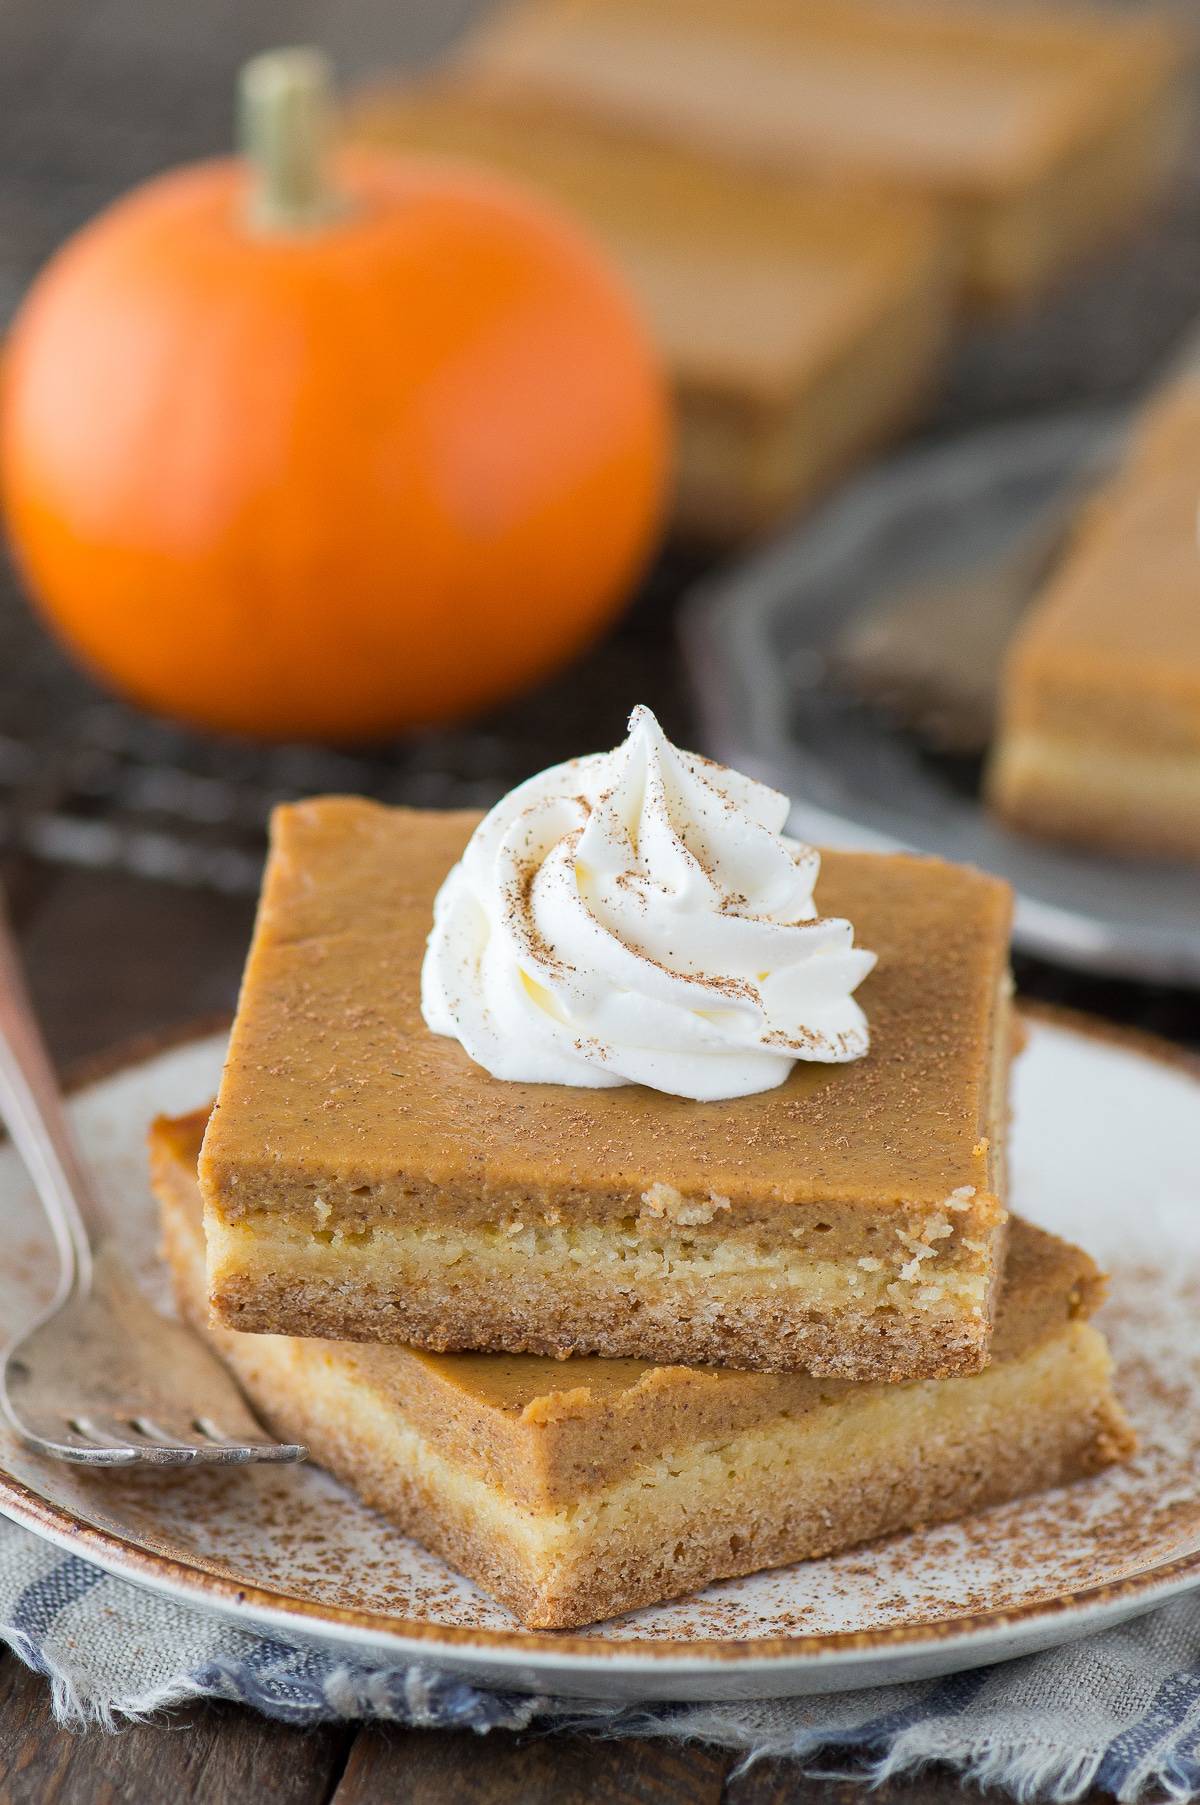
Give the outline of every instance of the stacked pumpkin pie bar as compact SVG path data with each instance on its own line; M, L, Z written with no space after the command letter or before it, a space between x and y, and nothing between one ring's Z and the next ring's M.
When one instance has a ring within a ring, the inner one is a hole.
M1009 894L994 879L927 860L841 854L816 855L781 835L786 802L761 786L677 751L642 709L619 751L554 768L516 791L483 820L332 797L280 810L228 1061L213 1114L154 1125L151 1157L179 1305L224 1356L266 1419L536 1627L580 1625L729 1576L826 1552L1095 1471L1130 1450L1102 1336L1088 1321L1103 1281L1085 1254L1008 1217L1003 1194L1007 1072L1014 1038L1007 973Z

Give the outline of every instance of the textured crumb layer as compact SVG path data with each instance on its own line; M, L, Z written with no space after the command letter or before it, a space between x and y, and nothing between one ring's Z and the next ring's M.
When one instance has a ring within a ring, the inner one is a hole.
M898 1261L797 1262L795 1273L771 1264L748 1268L733 1259L655 1259L636 1246L628 1260L602 1244L586 1262L573 1262L556 1249L541 1253L512 1242L457 1233L452 1245L379 1229L368 1242L327 1244L279 1219L226 1224L211 1209L206 1214L210 1303L219 1322L242 1331L405 1343L437 1350L472 1349L563 1356L574 1353L812 1373L856 1379L935 1377L983 1367L991 1334L993 1274L1002 1268L1003 1223L952 1267L903 1248Z
M1110 1390L1110 1360L1102 1337L1087 1322L1070 1317L1015 1356L969 1378L838 1388L829 1401L688 1441L686 1409L678 1419L675 1445L644 1455L634 1469L542 1508L473 1468L453 1435L417 1425L386 1378L387 1365L411 1359L405 1350L372 1349L370 1366L362 1369L353 1347L312 1340L235 1333L208 1320L199 1211L185 1207L182 1186L165 1182L159 1170L165 1245L180 1306L228 1362L249 1396L277 1433L307 1442L314 1457L402 1527L499 1598L529 1627L567 1629L696 1589L714 1580L824 1554L915 1525L948 1520L983 1506L1097 1471L1131 1452L1132 1436Z
M835 1401L840 1391L857 1391L859 1382L792 1372L757 1372L712 1365L699 1367L582 1355L564 1361L537 1355L430 1351L408 1346L341 1342L340 1358L359 1383L390 1399L418 1431L454 1449L456 1457L480 1477L536 1509L557 1506L613 1482L644 1464L646 1449L680 1444L682 1428L691 1442L719 1441L782 1417L796 1420ZM1090 1318L1104 1293L1105 1279L1084 1251L1014 1218L990 1351L993 1364L1017 1359L1069 1323ZM195 1172L207 1111L174 1120L157 1119L148 1138L154 1182L166 1218L187 1221L197 1250L196 1312L207 1310L201 1256L201 1207Z

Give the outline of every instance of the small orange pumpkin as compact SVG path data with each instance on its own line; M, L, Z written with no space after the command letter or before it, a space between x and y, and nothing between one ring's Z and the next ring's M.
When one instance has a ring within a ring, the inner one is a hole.
M622 284L583 234L540 202L481 172L360 151L338 155L326 182L327 74L313 52L277 53L252 63L243 77L250 156L173 171L132 193L71 239L36 281L14 325L6 376L0 475L10 532L28 584L54 628L87 664L136 702L202 726L271 738L366 739L460 715L518 691L574 654L615 614L648 554L662 516L669 439L666 391L655 354Z

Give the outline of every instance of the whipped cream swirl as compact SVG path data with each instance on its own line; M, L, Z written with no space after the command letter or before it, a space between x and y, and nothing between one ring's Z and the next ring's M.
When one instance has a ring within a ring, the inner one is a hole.
M673 747L648 708L637 707L623 746L553 767L516 788L487 814L439 892L422 973L422 1011L431 1030L458 1039L472 1059L499 1079L598 1087L634 1082L694 1100L732 1098L774 1088L798 1060L843 1063L868 1051L868 1023L851 993L874 965L874 955L854 946L850 922L817 917L813 896L820 855L783 835L788 799L759 783Z

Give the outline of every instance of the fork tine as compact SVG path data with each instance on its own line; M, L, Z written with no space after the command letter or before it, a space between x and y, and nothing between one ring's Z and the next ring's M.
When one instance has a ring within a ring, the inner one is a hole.
M117 1248L108 1214L100 1207L78 1154L20 968L16 948L0 907L0 1116L35 1185L58 1249L61 1273L53 1302L14 1341L0 1333L0 1418L10 1424L24 1445L55 1458L97 1466L306 1459L306 1449L261 1438L251 1414L235 1399L233 1380L219 1367L217 1356L178 1322L157 1312L142 1293ZM180 1415L179 1399L190 1398L194 1412L244 1423L250 1434L244 1442L215 1437Z
M68 1419L57 1433L49 1422L42 1425L42 1433L58 1445L91 1456L105 1449L115 1456L123 1454L127 1457L135 1453L128 1443L128 1438L100 1437L92 1426L90 1420L78 1415Z
M89 1444L109 1451L109 1459L115 1463L131 1463L144 1460L163 1465L184 1464L194 1458L187 1444L176 1441L161 1442L156 1438L137 1430L130 1434L133 1424L106 1414L91 1413L72 1417L68 1426L82 1438L70 1445L85 1448Z
M193 1419L192 1426L202 1438L218 1446L233 1446L263 1449L277 1445L274 1438L261 1431L256 1424L237 1432L231 1431L209 1416Z
M167 1448L197 1450L204 1445L192 1435L181 1435L164 1426L158 1419L144 1413L130 1419L130 1425L134 1431L134 1445L150 1443Z
M72 1419L96 1445L127 1451L130 1458L162 1464L239 1464L254 1460L288 1460L297 1458L297 1445L280 1444L264 1434L227 1435L212 1418L193 1419L187 1426L198 1430L193 1436L183 1432L183 1425L168 1426L145 1413L125 1419L108 1414L92 1413L86 1417L78 1416Z
M192 1418L192 1428L206 1439L216 1444L242 1443L255 1439L252 1435L233 1436L227 1431L211 1416L204 1414Z
M137 1290L115 1253L105 1246L96 1257L96 1281L89 1294L75 1294L16 1343L0 1364L0 1411L27 1445L68 1462L109 1466L176 1466L288 1462L308 1458L304 1446L278 1443L259 1424L211 1353L176 1321L158 1315Z
M136 1420L148 1438L160 1441L166 1445L177 1445L195 1449L199 1459L244 1460L261 1458L265 1455L278 1459L275 1450L280 1446L240 1405L240 1400L231 1404L234 1420L229 1422L227 1409L176 1413L158 1410L153 1417L145 1411Z
M130 1448L132 1445L127 1426L110 1417L92 1413L78 1413L66 1419L68 1428L82 1441L108 1447Z
M212 1452L205 1452L201 1458L222 1460L232 1463L239 1463L251 1460L272 1463L287 1463L307 1458L307 1448L301 1444L278 1443L268 1438L245 1437L234 1440L222 1440L212 1444Z
M74 1415L56 1432L50 1423L43 1424L37 1443L64 1458L85 1463L98 1462L107 1465L128 1465L136 1463L140 1457L139 1452L130 1442L129 1437L115 1434L94 1421L90 1416Z

